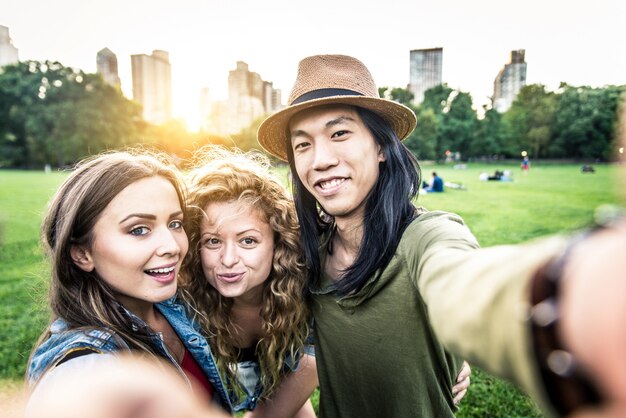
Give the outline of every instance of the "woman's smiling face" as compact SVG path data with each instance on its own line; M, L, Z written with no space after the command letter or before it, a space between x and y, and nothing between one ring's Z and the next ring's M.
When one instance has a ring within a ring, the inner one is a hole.
M85 271L95 271L99 277L112 287L119 301L127 308L135 313L142 312L147 306L167 299L175 294L177 288L176 277L188 249L188 241L183 226L183 214L175 187L167 180L159 175L138 180L126 187L109 203L100 216L94 227L93 234L94 238L90 248L81 249L73 248L72 253L76 264Z

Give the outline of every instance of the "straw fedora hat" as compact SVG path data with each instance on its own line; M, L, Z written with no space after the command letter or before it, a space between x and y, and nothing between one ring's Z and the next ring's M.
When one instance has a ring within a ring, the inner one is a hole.
M283 161L287 161L288 125L291 118L300 111L321 105L340 104L357 106L371 110L381 116L390 126L401 140L406 138L416 126L416 116L411 109L397 102L379 97L376 85L369 71L362 62L352 57L341 55L316 55L305 58L299 63L297 77L289 97L287 106L273 114L263 121L258 130L258 141L265 150Z

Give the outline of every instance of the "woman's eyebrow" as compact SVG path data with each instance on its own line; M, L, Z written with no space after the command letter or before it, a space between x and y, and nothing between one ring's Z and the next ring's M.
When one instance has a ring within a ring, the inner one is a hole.
M156 220L156 216L151 214L139 213L134 213L127 216L119 222L121 224L125 222L129 219L135 217L143 219L154 220Z

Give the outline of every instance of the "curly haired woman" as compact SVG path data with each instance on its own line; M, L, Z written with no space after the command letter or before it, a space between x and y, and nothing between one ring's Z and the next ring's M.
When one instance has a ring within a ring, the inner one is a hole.
M181 284L187 291L187 295L198 311L198 320L206 330L220 373L227 383L236 410L254 410L248 416L297 417L315 416L309 398L318 384L313 348L307 342L310 316L305 299L306 272L301 257L297 220L292 202L286 190L270 172L268 160L262 156L228 151L215 147L201 149L196 155L196 167L190 174L188 183L190 212L186 220L191 255L184 264Z

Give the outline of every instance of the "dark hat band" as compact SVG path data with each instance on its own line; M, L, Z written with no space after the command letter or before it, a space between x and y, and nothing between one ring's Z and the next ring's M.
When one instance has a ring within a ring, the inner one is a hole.
M290 105L294 105L316 99L337 96L365 96L358 92L346 89L325 88L311 91L304 94L295 99Z

